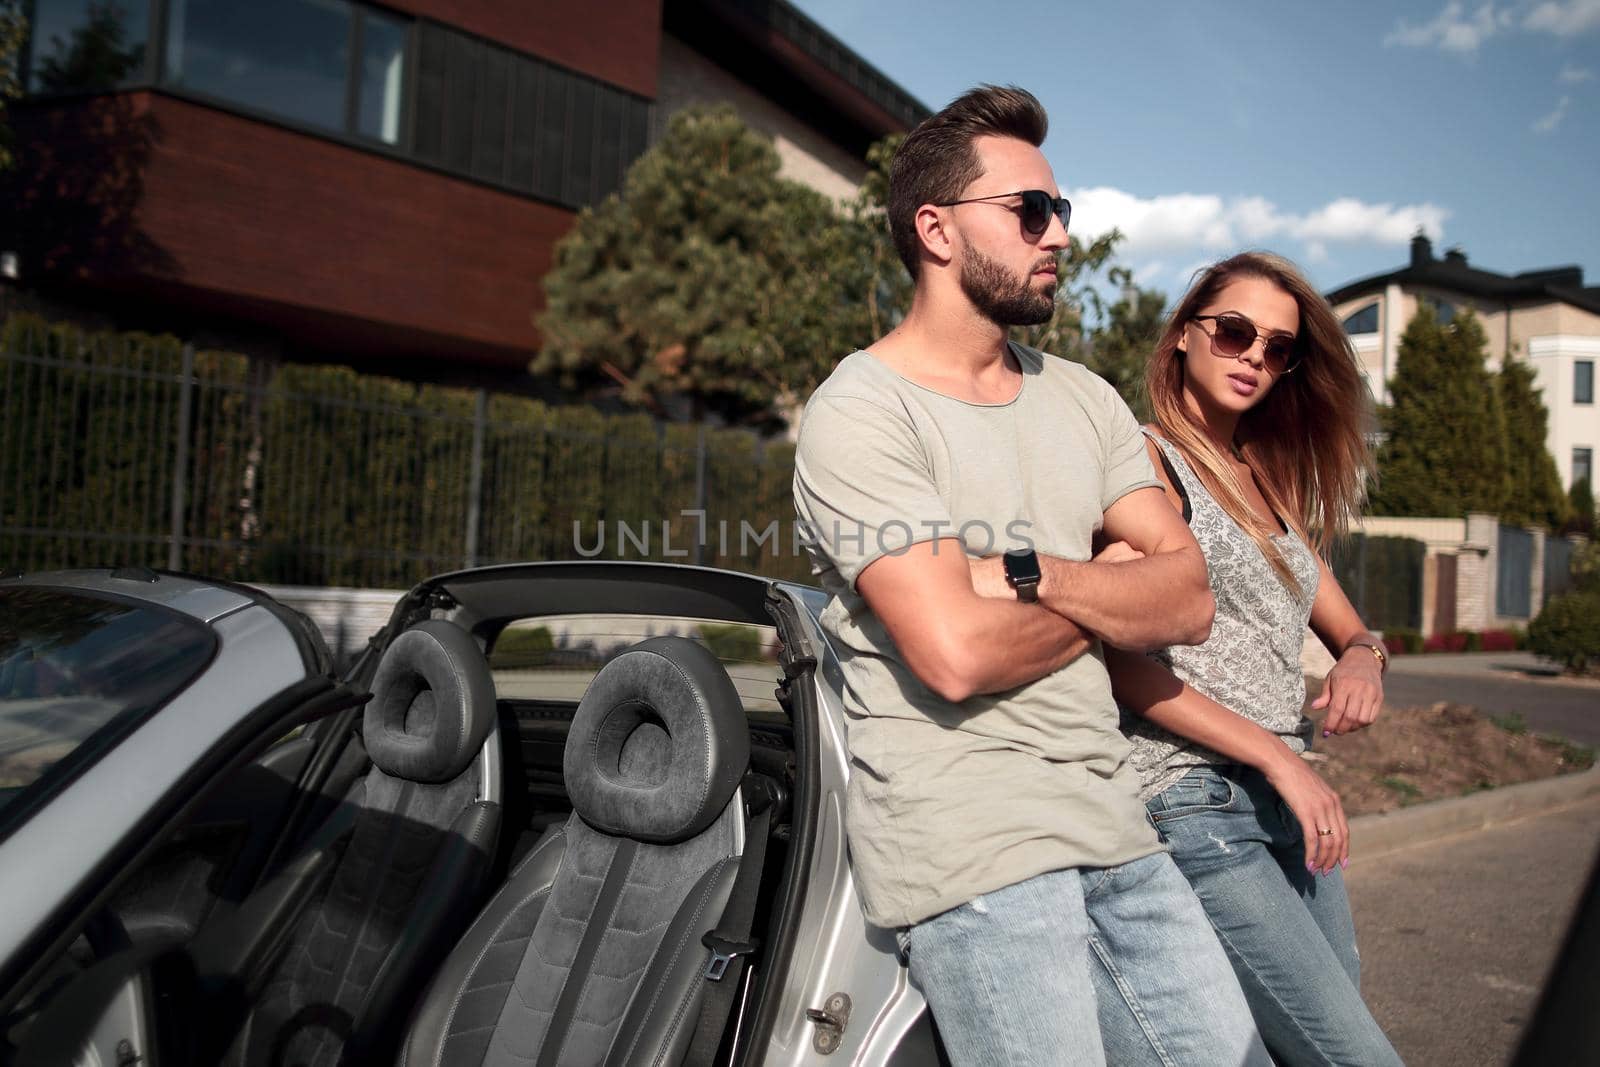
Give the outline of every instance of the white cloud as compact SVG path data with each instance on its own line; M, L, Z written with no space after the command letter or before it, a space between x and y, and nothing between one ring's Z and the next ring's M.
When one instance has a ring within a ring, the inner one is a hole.
M1570 37L1600 28L1600 0L1546 0L1533 7L1523 19L1523 27L1528 30L1546 32L1563 37Z
M1558 77L1561 82L1567 84L1577 84L1595 79L1595 73L1592 69L1569 66L1564 66L1559 73Z
M1405 245L1419 228L1437 241L1449 212L1431 203L1411 205L1371 204L1352 198L1339 198L1305 214L1288 213L1262 197L1225 199L1215 195L1185 193L1143 198L1115 188L1100 187L1070 191L1074 207L1074 231L1089 240L1116 227L1126 238L1118 253L1134 263L1145 263L1144 273L1153 274L1158 263L1191 261L1196 254L1214 256L1245 248L1276 244L1289 255L1318 263L1329 256L1329 244Z
M1553 111L1535 121L1532 125L1533 132L1544 134L1553 132L1563 120L1571 102L1571 96L1563 96Z
M1434 47L1464 55L1474 54L1482 43L1497 33L1510 22L1509 12L1496 12L1492 2L1483 4L1469 14L1460 0L1450 0L1431 21L1415 25L1401 19L1384 39L1385 46ZM1583 4L1591 0L1574 0Z

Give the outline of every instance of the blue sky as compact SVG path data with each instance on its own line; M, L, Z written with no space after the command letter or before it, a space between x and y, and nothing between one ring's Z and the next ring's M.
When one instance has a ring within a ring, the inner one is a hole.
M1058 0L794 0L801 9L933 109L979 82L1016 83L1034 92L1049 110L1052 130L1044 148L1060 184L1074 202L1073 231L1088 236L1117 225L1128 237L1120 255L1144 284L1177 296L1196 267L1240 247L1266 247L1291 257L1324 289L1405 264L1410 236L1420 226L1434 238L1436 254L1458 245L1479 267L1508 273L1567 264L1584 266L1589 285L1600 285L1600 0L1383 3L1155 2L1063 3Z

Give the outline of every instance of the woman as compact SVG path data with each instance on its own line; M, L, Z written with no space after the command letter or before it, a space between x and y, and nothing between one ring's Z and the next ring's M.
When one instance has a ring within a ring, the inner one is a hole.
M1307 622L1338 660L1313 708L1326 710L1324 735L1369 726L1380 709L1385 652L1363 625L1317 551L1358 512L1369 455L1361 432L1367 394L1350 347L1330 306L1289 261L1252 251L1222 261L1204 272L1172 314L1147 366L1147 381L1154 417L1147 443L1173 505L1185 514L1206 557L1218 611L1207 642L1143 655L1107 648L1107 660L1151 816L1201 900L1237 972L1263 1036L1281 1064L1397 1065L1400 1060L1359 997L1359 959L1341 870L1348 858L1348 827L1339 798L1301 757L1310 725L1303 717L1302 638ZM1099 558L1115 560L1132 550L1112 545Z

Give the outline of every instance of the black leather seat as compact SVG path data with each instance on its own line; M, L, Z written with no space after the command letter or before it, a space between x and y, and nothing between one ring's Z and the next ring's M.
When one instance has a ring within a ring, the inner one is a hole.
M399 1037L397 1022L410 1010L421 989L482 903L500 826L500 771L494 688L487 661L471 636L451 623L433 619L405 632L391 644L377 670L361 730L372 767L284 871L252 894L234 915L202 932L192 950L202 980L228 976L243 1001L244 1017L224 1012L212 1025L225 1026L226 1064L307 1065L359 1064L392 1058Z
M749 762L749 733L741 702L726 672L708 650L680 637L648 639L621 654L598 673L580 703L565 745L563 774L574 812L565 824L548 831L500 889L446 962L412 1020L400 1062L411 1067L517 1064L531 1067L673 1063L681 1059L696 1027L709 955L700 938L717 926L738 869L745 831L738 787Z

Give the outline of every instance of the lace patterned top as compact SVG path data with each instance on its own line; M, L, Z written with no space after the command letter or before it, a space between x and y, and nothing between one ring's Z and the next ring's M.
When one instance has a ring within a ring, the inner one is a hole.
M1165 455L1190 507L1189 523L1203 553L1217 608L1210 637L1199 646L1174 646L1150 653L1194 690L1280 736L1295 752L1304 752L1312 724L1301 714L1306 689L1299 661L1303 639L1319 577L1316 554L1293 532L1274 537L1301 589L1285 587L1251 538L1216 502L1173 444L1146 431ZM1148 800L1179 780L1191 766L1236 762L1171 733L1125 707L1120 709L1122 729L1133 745L1131 760L1141 779L1141 799Z

